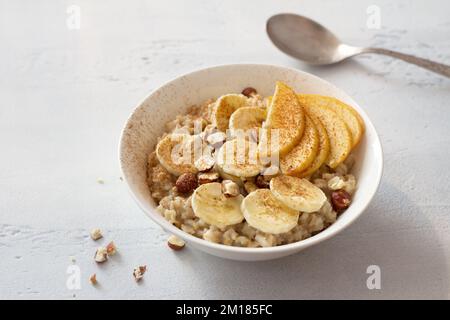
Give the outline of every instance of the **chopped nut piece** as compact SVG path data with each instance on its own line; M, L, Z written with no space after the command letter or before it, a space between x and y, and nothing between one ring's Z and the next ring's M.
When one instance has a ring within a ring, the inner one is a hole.
M103 236L100 229L99 228L95 228L91 230L90 234L91 238L95 241L103 237Z
M332 190L338 190L344 188L345 184L345 181L341 178L338 176L336 176L332 178L328 181L328 188Z
M201 172L207 171L213 168L215 161L214 157L209 155L204 155L202 156L196 160L194 164L197 169Z
M230 180L223 180L222 183L222 193L227 197L235 197L239 195L240 194L240 190L238 185L234 182Z
M210 124L206 126L201 135L202 135L203 138L206 142L206 140L208 137L210 135L217 132L218 130L214 125Z
M102 184L104 184L104 180L100 178L97 178L97 183Z
M183 193L188 193L196 189L198 185L196 175L192 173L185 173L178 177L178 178L175 185L177 189L178 192Z
M96 278L96 274L95 273L91 275L89 279L89 281L92 285L96 285L98 282Z
M250 193L258 189L258 188L254 182L250 181L246 181L244 184L244 188L247 193Z
M223 132L217 132L211 134L206 138L208 143L216 149L220 147L223 144L227 137L225 133Z
M278 166L274 164L272 164L268 167L264 168L261 174L262 175L267 179L270 181L270 179L279 174L280 170Z
M133 276L134 276L136 282L139 282L143 277L146 271L146 267L145 265L143 266L139 266L134 268L133 272Z
M117 249L113 241L112 241L106 246L107 254L108 256L112 256L116 254Z
M107 261L108 256L107 253L107 249L104 247L99 247L96 251L94 258L95 261L99 263L103 263L103 262Z
M198 179L198 184L202 185L203 184L209 183L216 182L219 180L219 174L216 172L205 172L207 173L203 173L199 174Z
M169 237L168 242L168 246L172 249L176 251L178 251L184 248L185 246L185 242L181 239L177 237L174 235L173 235Z
M351 198L349 194L344 190L340 190L336 191L333 191L331 195L332 204L334 209L338 212L341 212L348 208L351 202Z
M246 87L248 88L243 89L242 94L248 97L251 97L253 95L257 94L257 93L256 89L255 89L251 87Z

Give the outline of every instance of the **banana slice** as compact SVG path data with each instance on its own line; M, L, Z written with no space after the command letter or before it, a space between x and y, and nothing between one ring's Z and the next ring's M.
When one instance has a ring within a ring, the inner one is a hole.
M228 128L230 117L237 109L244 106L248 103L248 98L241 94L228 94L222 96L218 98L213 109L212 118L212 122L220 131L225 132Z
M236 224L242 222L244 218L240 208L244 196L240 195L234 197L226 197L222 192L222 188L221 183L213 182L215 183L210 183L201 185L195 190L192 196L191 203L195 216L210 224L222 229L227 226Z
M196 155L201 154L201 141L200 141L192 136L185 134L169 134L159 141L156 148L156 155L161 165L171 174L178 176L184 173L196 173L197 169L194 165L196 159Z
M266 118L266 109L261 107L242 107L233 112L230 118L229 123L230 134L233 136L237 136L237 130L241 130L245 133L248 133L248 130L252 130L254 129L261 128L263 122ZM256 138L258 135L256 131Z
M294 228L298 224L299 212L288 207L278 200L275 197L269 189L258 189L247 195L242 202L241 209L246 220L249 225L263 232L274 234L278 234L287 232Z
M220 166L216 162L213 170L217 171L222 179L225 180L230 180L234 182L240 186L241 187L245 186L244 185L244 183L242 179L237 176L232 175L224 172Z
M277 176L279 177L272 178L270 182L270 191L273 193L274 197L292 209L303 212L316 212L321 208L327 199L326 196L322 190L307 180L290 176Z
M317 171L327 159L329 155L330 151L330 144L328 136L324 126L318 118L312 114L308 114L315 125L319 136L319 147L317 155L313 161L308 168L307 168L299 174L297 176L301 177L305 177L310 175Z
M226 173L234 176L243 177L252 177L258 175L262 169L262 167L259 163L257 156L257 144L249 139L241 138L240 139L236 139L226 142L219 150L217 158L217 165Z

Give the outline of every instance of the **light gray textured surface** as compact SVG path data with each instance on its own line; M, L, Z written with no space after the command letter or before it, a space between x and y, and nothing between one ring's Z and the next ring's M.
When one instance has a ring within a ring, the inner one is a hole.
M336 31L346 41L359 45L378 45L450 63L450 3L446 1L246 1L123 1L0 1L0 253L0 298L258 298L449 298L450 244L450 137L449 114L450 81L412 66L385 57L367 56L329 68L310 68L281 54L270 43L264 32L265 21L270 15L280 12L293 12L311 16ZM251 62L277 64L300 68L330 81L348 92L365 108L378 130L384 148L385 170L380 190L368 210L355 224L335 238L295 256L269 262L243 263L218 259L190 249L175 253L165 248L166 235L141 212L128 194L120 177L117 148L121 127L136 104L153 89L177 75L206 66L238 62ZM92 227L103 228L106 238L116 241L120 254L100 268L92 259L96 244L87 235ZM81 271L82 285L80 290L68 290L66 269L72 264L69 256L74 256ZM382 277L382 290L367 290L366 267L380 265ZM366 8L373 3L381 8L381 30L366 28ZM81 7L81 30L68 30L66 9L72 3ZM141 285L135 284L130 273L135 264L148 264L149 271ZM101 284L98 288L90 287L87 279L95 271ZM106 182L102 185L95 182L99 176Z

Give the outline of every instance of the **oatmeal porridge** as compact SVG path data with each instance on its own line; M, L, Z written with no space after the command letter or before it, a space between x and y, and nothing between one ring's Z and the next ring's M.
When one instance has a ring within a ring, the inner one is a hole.
M364 132L364 123L353 108L333 98L321 96L296 94L285 84L278 82L273 97L261 97L254 88L245 88L241 94L228 94L193 107L184 115L179 115L167 124L166 131L159 139L155 150L148 156L148 183L152 198L158 203L157 210L169 223L194 236L212 242L226 245L244 247L269 247L297 242L317 234L335 222L338 216L348 208L357 186L356 177L350 173L355 160L351 152L356 147Z

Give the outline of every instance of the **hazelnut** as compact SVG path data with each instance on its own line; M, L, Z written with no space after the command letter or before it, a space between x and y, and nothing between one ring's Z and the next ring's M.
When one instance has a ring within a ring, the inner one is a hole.
M90 234L91 238L95 241L103 237L103 236L100 229L99 228L95 228L91 230Z
M257 94L257 93L256 89L255 89L251 87L246 87L241 93L246 96L249 97L251 97L253 95Z
M349 194L344 190L336 190L338 191L333 191L331 194L331 199L334 210L338 212L341 212L348 208L351 202L351 198Z
M271 177L268 176L258 175L255 181L256 186L259 188L269 188L269 185Z
M175 185L178 192L183 193L187 193L191 192L197 188L198 184L196 175L192 173L185 173L181 175L180 175L177 180Z
M205 172L207 173L202 173L198 175L198 184L202 185L203 184L209 183L216 182L219 180L219 174L216 172Z
M169 237L168 242L168 246L173 250L177 251L182 250L185 246L185 242L181 239L177 237L174 235L173 235Z
M222 183L222 192L225 196L226 197L235 197L239 195L240 194L240 190L238 185L234 182L230 180L223 180Z
M98 263L102 263L106 261L107 261L108 256L107 253L107 249L103 247L98 247L100 248L97 248L94 258L94 260Z
M116 254L117 249L113 241L112 241L106 246L107 254L108 256L112 256Z
M134 268L133 272L133 276L134 276L136 282L139 282L143 277L146 271L146 267L145 265L143 266L139 266Z
M89 281L92 285L96 285L98 282L96 278L96 274L95 273L91 275L89 279Z

